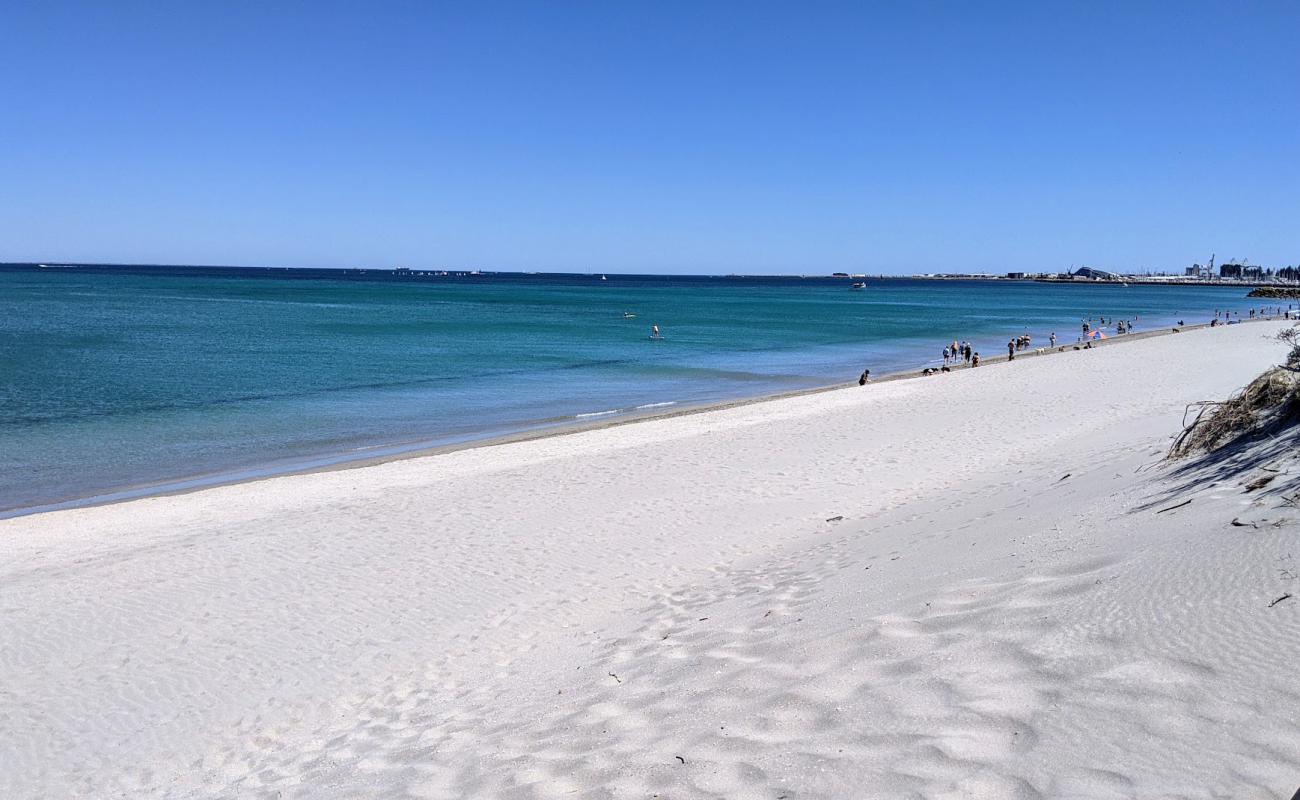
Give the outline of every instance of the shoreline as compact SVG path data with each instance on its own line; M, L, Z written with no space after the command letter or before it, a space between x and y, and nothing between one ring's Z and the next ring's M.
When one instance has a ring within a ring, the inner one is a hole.
M631 411L591 420L541 421L521 431L441 444L427 444L422 441L378 445L368 449L382 452L375 454L351 456L345 452L292 460L279 469L273 464L192 476L164 482L125 487L111 492L73 498L32 506L0 510L0 521L69 510L114 505L140 499L188 494L218 487L241 485L280 477L357 469L395 462L607 429L649 421L674 418L795 398L812 396L843 389L864 389L868 386L937 376L944 373L927 375L921 370L905 370L880 374L862 388L851 382L841 383L735 399L690 404L655 410ZM1212 327L1209 322L1122 334L1091 342L1093 350L1115 344ZM1017 354L1016 359L1063 354L1084 348L1084 343L1075 342L1051 348L1032 347ZM981 359L981 367L1008 363L1011 359L1002 354ZM1241 319L1237 324L1275 321L1271 318ZM952 372L963 372L971 366L953 367Z
M1014 369L956 371L945 381L887 380L871 391L843 391L406 461L0 521L0 618L8 702L0 719L2 797L397 796L444 798L524 796L842 797L867 784L878 797L944 797L1279 796L1295 778L1291 744L1300 703L1288 667L1299 611L1292 554L1300 520L1286 503L1300 485L1294 435L1258 441L1241 453L1165 462L1188 402L1224 398L1284 356L1277 323L1164 336L1073 359L1030 359Z

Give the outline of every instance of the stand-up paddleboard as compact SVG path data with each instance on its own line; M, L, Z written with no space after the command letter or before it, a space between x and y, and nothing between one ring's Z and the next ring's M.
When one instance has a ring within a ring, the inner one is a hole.
M665 337L661 335L651 335L647 337L651 341L664 341Z

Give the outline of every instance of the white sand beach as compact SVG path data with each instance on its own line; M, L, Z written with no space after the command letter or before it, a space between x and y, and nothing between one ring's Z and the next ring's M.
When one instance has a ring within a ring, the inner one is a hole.
M1271 602L1300 590L1300 509L1285 503L1300 474L1290 439L1210 461L1161 462L1189 402L1226 397L1283 356L1275 322L1196 330L1077 352L351 469L293 476L0 521L0 797L839 798L1288 798L1300 784L1300 598ZM1242 485L1266 473L1276 479L1253 492Z

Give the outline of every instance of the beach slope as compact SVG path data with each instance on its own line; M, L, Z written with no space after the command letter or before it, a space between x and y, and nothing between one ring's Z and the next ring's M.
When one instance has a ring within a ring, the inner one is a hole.
M878 797L1285 797L1300 784L1300 687L1293 674L1300 643L1300 599L1300 549L1293 441L1264 443L1215 460L1161 461L1190 401L1224 398L1284 355L1272 322L1196 330L1108 347L432 456L0 521L0 797L648 797L807 798Z

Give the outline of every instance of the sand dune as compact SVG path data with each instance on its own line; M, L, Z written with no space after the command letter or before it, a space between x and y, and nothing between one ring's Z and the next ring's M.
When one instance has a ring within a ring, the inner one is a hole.
M1228 395L1282 355L1271 322L1194 331L1112 347L368 467L296 476L0 522L0 797L666 797L787 798L1288 797L1300 783L1300 689L1292 664L1300 648L1300 600L1268 603L1300 588L1300 512L1282 502L1300 471L1289 442L1264 443L1252 456L1284 472L1268 489L1244 494L1238 464L1213 461L1184 468L1159 463L1189 401Z

